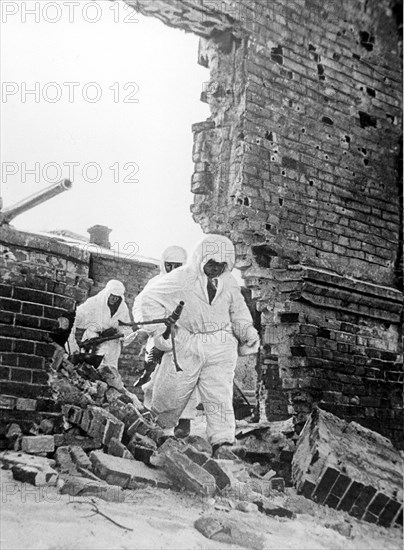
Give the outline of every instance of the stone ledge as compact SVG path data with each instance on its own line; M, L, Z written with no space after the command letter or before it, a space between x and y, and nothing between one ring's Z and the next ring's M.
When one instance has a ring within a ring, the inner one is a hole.
M88 264L90 255L87 251L62 243L56 239L52 239L36 234L17 230L10 227L0 227L0 243L7 246L16 246L26 249L39 251L54 254L59 257L63 257L71 261L75 261L84 264Z

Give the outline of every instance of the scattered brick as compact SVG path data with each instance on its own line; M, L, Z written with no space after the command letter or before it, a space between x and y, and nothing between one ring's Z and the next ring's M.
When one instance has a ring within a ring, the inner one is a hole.
M71 446L70 449L71 456L74 463L78 466L82 468L89 469L91 469L91 462L89 458L82 448L79 446Z
M119 457L131 460L135 458L132 454L124 444L116 439L117 438L111 438L109 443L108 446L108 454Z
M145 483L152 486L162 488L171 488L172 484L164 472L147 467L144 463L134 460L129 460L109 455L99 451L94 451L90 454L90 458L94 473L109 484L118 485L123 488L135 489L139 483Z
M54 437L51 435L39 435L37 436L23 436L21 440L21 449L25 452L34 454L39 453L44 453L53 452L55 448L54 441Z
M348 423L321 409L314 409L300 437L293 460L293 478L298 492L322 504L348 512L352 516L387 527L391 525L403 502L401 456L388 439L355 423Z
M36 486L41 486L48 485L55 486L58 478L58 474L56 471L49 469L45 471L36 468L32 466L19 464L12 467L13 478L17 481L25 483L29 483Z
M172 478L179 487L184 488L205 496L214 494L216 490L216 481L214 477L199 465L195 463L187 456L173 449L168 448L164 453L164 462L162 467L169 477Z
M57 448L54 456L59 470L63 473L68 473L73 475L77 473L76 465L73 461L70 451L70 447L66 446L62 446Z
M106 501L119 503L120 502L124 502L125 496L121 488L123 487L111 485L105 482L96 480L84 479L82 477L72 476L62 476L63 484L60 490L61 494L66 494L75 497L81 497L88 496L97 497Z

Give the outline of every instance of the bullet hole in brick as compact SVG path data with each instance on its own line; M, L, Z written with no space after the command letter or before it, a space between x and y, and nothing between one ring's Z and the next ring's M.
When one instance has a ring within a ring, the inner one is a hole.
M352 176L355 177L356 175L356 173L354 172L352 172Z
M283 65L283 50L281 46L276 46L278 47L271 48L271 59L277 63L281 65Z
M276 161L276 157L272 156L271 159L272 162L275 162Z
M368 166L369 162L369 160L368 159L364 159L363 161L365 166Z
M365 48L368 51L372 51L375 39L373 35L366 31L360 31L359 33L359 37L361 46Z
M313 186L314 182L313 180L309 180L309 185L312 186Z
M279 205L282 206L283 206L283 199L281 198L277 199L279 200Z
M244 205L246 206L250 206L250 199L247 197L245 197L244 200Z
M329 156L327 154L323 157L327 160L329 159Z
M341 57L340 54L336 53L333 54L333 58L335 61L339 61L340 57Z
M243 132L240 132L238 136L239 139L244 140L245 136Z
M325 116L321 118L322 122L329 125L333 125L334 123L332 119L328 117Z
M319 150L320 148L319 144L318 146L317 144L316 149Z
M361 151L366 157L367 154L367 149L366 148L362 148Z
M237 203L238 205L242 205L243 203L242 199L238 198L237 201Z
M369 87L367 87L366 90L369 96L374 97L376 96L376 94L375 90Z
M265 134L265 139L270 140L268 141L272 142L274 141L273 137L273 133L268 131L266 131Z
M310 44L309 45L308 47L309 51L313 51L314 52L316 51L316 47L314 45Z
M351 139L350 136L346 135L345 134L345 139L347 143L350 143Z
M361 58L361 56L357 54L352 54L352 57L357 60L360 60Z
M281 176L286 176L286 171L284 170L282 170L281 174L283 175Z
M266 224L265 227L266 230L269 231L272 229L272 225L270 224Z
M360 126L363 128L370 127L377 127L377 121L376 117L374 117L362 111L359 111Z
M307 131L306 130L305 128L302 128L301 131L303 134Z
M252 246L252 252L255 259L259 267L269 268L271 265L272 259L277 256L277 252L267 245L260 245Z

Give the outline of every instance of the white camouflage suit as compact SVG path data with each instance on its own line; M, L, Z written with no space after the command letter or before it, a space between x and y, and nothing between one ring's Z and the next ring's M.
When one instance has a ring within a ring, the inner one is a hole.
M168 262L172 262L184 264L187 260L187 253L183 247L173 245L163 251L160 263L160 273L148 281L143 291L145 291L167 274L165 263ZM146 408L150 409L152 405L152 398L156 373L159 367L156 370L152 375L150 381L143 385L142 388L144 392L144 399L143 403ZM196 416L196 409L198 402L195 390L191 396L184 410L181 415L181 418L188 419L194 419ZM154 345L154 341L152 337L150 337L146 345L146 353L150 352Z
M69 338L69 344L71 353L79 350L75 337L76 328L85 329L82 340L85 340L99 336L99 333L109 328L114 328L122 332L125 336L133 332L130 327L119 327L119 320L127 323L131 322L129 311L124 299L125 287L119 280L110 280L107 284L105 288L94 296L89 298L77 308L74 325ZM117 368L119 358L121 351L121 342L119 338L102 343L97 349L97 354L105 356L101 364L104 365ZM122 300L115 314L111 317L111 312L107 303L108 299L111 294L121 296Z
M199 390L207 419L207 434L210 444L234 443L235 422L232 404L233 380L237 357L237 344L244 344L256 350L259 338L253 325L251 316L236 280L230 273L235 261L234 247L230 240L220 235L206 235L196 248L188 264L171 272L140 293L135 302L133 311L135 322L167 317L182 300L185 304L182 314L176 326L175 339L178 363L183 372L176 372L171 349L171 340L162 339L166 326L162 325L150 325L145 328L154 339L154 345L165 351L161 365L156 373L151 408L156 413L158 422L163 428L170 429L175 427L195 387ZM218 277L216 295L210 305L208 297L207 286L208 279L202 269L209 259L219 262L228 262L225 271Z

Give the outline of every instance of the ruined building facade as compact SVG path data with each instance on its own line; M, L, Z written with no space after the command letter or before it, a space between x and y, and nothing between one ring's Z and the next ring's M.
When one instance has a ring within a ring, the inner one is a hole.
M399 3L391 0L241 0L127 0L128 4L146 15L155 16L167 24L200 35L199 62L210 69L210 82L205 84L201 99L210 105L212 117L194 125L193 217L205 231L226 234L236 244L237 264L253 292L261 318L262 346L259 365L259 403L261 419L276 420L295 414L298 421L304 419L313 402L345 419L354 420L387 436L402 448L402 398L403 380L400 341L402 298L400 287L402 205L401 182L401 80ZM53 243L30 243L30 249L41 261L30 261L30 255L19 265L4 261L3 293L11 308L13 299L19 301L19 312L3 310L0 344L3 377L2 406L7 410L7 397L18 396L19 406L13 401L14 410L29 406L29 399L43 392L37 411L52 407L46 387L46 351L37 334L48 329L47 314L66 300L82 299L88 289L88 260L83 253L53 247ZM2 229L1 242L15 241L14 248L27 249L14 231ZM25 356L37 357L35 369Z
M155 16L167 24L201 35L199 62L210 69L210 82L205 84L201 99L208 102L213 116L194 126L193 216L205 231L227 234L236 245L238 265L254 294L261 316L263 344L260 361L260 419L278 420L295 413L302 421L313 400L335 414L381 432L402 446L402 361L399 332L402 297L400 289L402 204L401 183L401 107L400 4L389 0L269 0L213 1L195 0L173 1L127 1L143 14Z

